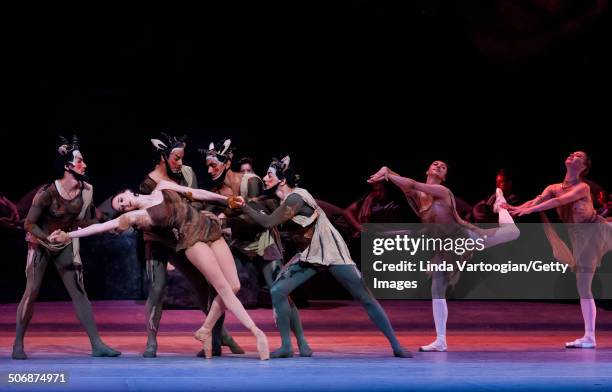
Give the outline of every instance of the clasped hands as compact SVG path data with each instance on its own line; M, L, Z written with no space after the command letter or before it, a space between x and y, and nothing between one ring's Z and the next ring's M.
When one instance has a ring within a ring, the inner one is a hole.
M47 239L50 243L57 244L63 244L68 242L71 240L68 234L62 230L60 229L56 229Z
M227 199L228 206L232 209L238 209L242 207L246 204L246 202L244 198L240 196L229 196Z

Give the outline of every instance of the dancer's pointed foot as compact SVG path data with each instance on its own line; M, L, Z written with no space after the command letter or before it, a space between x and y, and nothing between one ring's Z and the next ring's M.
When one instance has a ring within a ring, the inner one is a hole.
M14 345L11 357L16 360L25 360L28 358L26 354L25 353L23 345Z
M213 357L212 348L212 330L202 327L194 333L195 340L196 339L203 343L204 358L210 359Z
M394 357L403 358L412 358L413 356L411 352L402 347L400 347L393 349L393 351Z
M419 351L424 352L443 352L447 351L447 346L446 341L438 339L435 340L435 341L428 345L427 345L420 347Z
M270 354L267 336L266 336L264 332L257 328L254 332L256 339L257 350L259 354L260 360L270 360Z
M92 347L92 356L95 357L117 357L121 355L121 351L115 350L105 344L100 342Z
M596 342L594 338L586 337L582 337L571 342L567 342L565 345L566 349L567 348L593 349L596 348Z
M277 358L290 358L294 356L294 352L292 347L287 348L285 347L280 347L280 348L274 351L270 354L270 357L274 359Z
M503 192L500 188L496 188L496 199L493 205L493 209L494 213L498 213L500 208L504 208L501 206L506 203L506 200L504 196Z
M222 338L222 344L223 346L227 346L230 350L232 354L245 354L245 352L243 348L229 335L224 335Z

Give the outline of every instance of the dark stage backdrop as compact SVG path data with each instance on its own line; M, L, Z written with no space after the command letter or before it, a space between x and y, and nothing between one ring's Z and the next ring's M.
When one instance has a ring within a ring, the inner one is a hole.
M564 158L573 150L584 149L593 156L592 179L609 189L610 99L610 11L605 0L516 1L452 1L432 0L403 2L357 2L304 6L279 4L235 6L229 9L148 9L135 13L108 9L71 16L59 9L18 15L1 28L6 30L3 115L0 189L16 200L39 184L52 180L52 162L58 134L79 135L98 203L124 187L135 187L151 167L149 138L161 131L189 136L186 162L195 168L204 186L207 175L195 148L229 136L241 155L254 156L258 173L263 173L271 157L288 153L314 196L344 207L367 191L366 177L384 164L404 174L420 179L431 160L440 159L450 162L449 185L457 195L473 203L493 192L495 172L502 167L513 171L515 190L522 197L532 197L546 185L562 179Z

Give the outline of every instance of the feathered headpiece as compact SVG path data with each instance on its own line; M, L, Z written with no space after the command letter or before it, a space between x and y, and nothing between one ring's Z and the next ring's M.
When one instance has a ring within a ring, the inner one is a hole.
M215 159L224 164L228 160L233 160L234 153L234 149L230 147L231 145L231 139L226 139L216 144L212 142L209 145L208 149L199 149L199 152L203 154L206 159Z
M73 175L78 181L89 181L88 177L84 174L74 171L72 167L77 166L77 157L75 153L80 152L79 141L76 135L72 136L72 142L60 134L59 139L59 145L56 151L55 171L58 176L63 176L63 173L67 171Z
M155 150L155 152L160 153L167 158L174 149L181 148L185 148L186 144L187 134L180 137L175 137L162 132L161 135L161 139L151 139L151 142Z
M271 163L270 166L271 169L274 169L276 175L280 178L284 178L283 173L285 173L288 169L290 165L290 156L288 155L286 156L280 160L277 159L279 158L273 158Z
M74 135L70 143L64 136L60 135L59 138L60 142L57 150L58 158L61 162L62 166L68 164L74 164L74 152L79 150L79 143L78 139L76 135Z

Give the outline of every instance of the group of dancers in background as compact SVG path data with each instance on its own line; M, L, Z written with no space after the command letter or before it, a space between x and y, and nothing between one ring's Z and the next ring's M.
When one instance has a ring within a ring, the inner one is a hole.
M243 159L241 172L233 171L234 149L228 139L202 150L214 186L210 191L199 189L194 170L183 163L187 138L163 134L151 141L155 156L155 165L136 190L124 190L113 197L111 203L117 217L104 221L93 204L93 186L87 182L85 161L77 139L61 139L57 152L58 178L38 189L24 223L28 248L25 291L17 309L16 330L12 359L25 359L24 338L48 262L54 263L73 302L76 314L90 338L93 357L119 357L120 352L106 345L98 334L92 309L83 284L82 263L79 253L79 238L110 232L119 233L132 228L140 230L144 236L148 292L145 308L147 339L143 357L155 357L168 262L172 263L190 282L206 315L204 323L194 336L203 344L198 356L209 358L221 354L221 346L228 346L233 353L245 353L223 326L225 311L229 310L254 335L260 359L293 357L292 333L296 340L300 357L314 354L305 336L298 310L290 295L294 290L319 272L326 270L363 306L372 321L388 340L394 356L408 359L412 354L401 345L384 310L366 286L344 240L315 198L305 189L299 187L300 179L289 157L272 160L263 179L252 172L252 162ZM456 197L445 185L448 168L444 161L435 161L427 168L425 182L416 181L384 167L369 177L368 182L376 185L386 183L399 189L422 222L441 224L447 236L483 237L487 248L515 240L521 235L512 218L556 208L563 223L589 223L569 226L570 248L549 232L555 257L571 265L575 272L585 330L584 336L565 345L572 348L595 348L596 306L590 289L594 274L603 256L612 246L612 224L596 214L589 186L583 179L592 164L584 151L575 151L565 161L566 172L562 182L550 185L538 196L520 205L509 205L501 189L497 189L491 204L499 222L495 228L483 229L465 221L457 211ZM280 348L270 353L266 336L256 325L236 295L240 287L233 249L256 261L270 290L274 312L282 343ZM425 352L446 352L447 290L458 278L458 274L439 271L431 275L432 304L436 335L435 341L419 348ZM432 262L444 260L448 255L439 251L432 256Z

